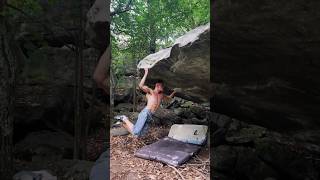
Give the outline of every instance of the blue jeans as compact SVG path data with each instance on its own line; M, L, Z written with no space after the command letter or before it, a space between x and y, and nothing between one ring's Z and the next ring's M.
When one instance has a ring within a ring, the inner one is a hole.
M145 108L139 113L138 118L134 126L133 130L133 134L137 136L145 135L148 129L148 121L149 123L152 119L152 113L150 109Z

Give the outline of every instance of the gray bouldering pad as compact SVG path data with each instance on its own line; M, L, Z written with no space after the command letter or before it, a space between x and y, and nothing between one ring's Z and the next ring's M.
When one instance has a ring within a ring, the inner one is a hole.
M151 160L159 161L167 164L175 166L179 166L187 161L196 153L200 150L201 146L196 145L179 141L169 137L166 137L154 143L143 147L135 152L135 156L146 159Z
M204 144L207 138L207 133L208 127L205 125L184 124L183 124L176 124L172 125L168 136L172 138L183 142L200 145Z

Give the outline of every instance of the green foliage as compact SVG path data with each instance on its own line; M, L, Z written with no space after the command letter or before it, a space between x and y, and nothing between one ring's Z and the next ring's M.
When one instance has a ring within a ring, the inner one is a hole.
M58 3L62 3L57 0L7 0L7 5L3 6L5 7L1 13L1 15L3 15L7 18L11 18L14 20L22 21L21 20L28 22L32 22L41 21L40 19L44 17L46 15L48 8L52 7L57 6Z
M30 14L34 14L38 13L42 11L42 7L40 5L38 0L10 0L7 2L16 7L18 7L24 10L24 11L29 13Z
M158 51L161 48L171 46L175 39L190 30L198 26L209 22L210 12L210 0L133 0L131 6L131 10L123 13L118 14L112 17L111 27L112 35L112 51L113 67L117 77L121 76L124 64L131 64L135 61L140 60L152 52L152 50ZM111 3L111 11L115 11L121 7L125 7L128 1L129 0L113 0Z
M3 13L4 16L16 18L20 16L22 12L32 16L37 15L44 11L39 3L39 0L7 0L7 4L8 3L10 7L6 7L2 13ZM12 6L17 8L18 9L13 9ZM20 11L19 13L17 12Z

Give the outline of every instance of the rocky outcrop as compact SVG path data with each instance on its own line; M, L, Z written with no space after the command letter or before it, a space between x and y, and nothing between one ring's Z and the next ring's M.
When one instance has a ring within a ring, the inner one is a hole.
M285 1L252 1L248 0L242 1L225 1L221 0L215 2L212 8L215 29L213 36L214 45L213 50L212 78L215 85L214 96L214 111L228 115L238 119L263 126L280 132L293 133L308 130L318 130L320 126L319 120L320 90L319 51L320 53L319 38L320 26L316 22L320 16L320 12L316 10L319 5L319 1L308 1L296 0L291 2Z
M147 84L153 84L154 80L159 79L163 79L167 90L175 88L182 88L182 92L176 95L196 102L209 102L210 94L210 85L209 81L210 73L210 23L196 28L190 31L176 40L173 46L159 51L146 57L139 62L138 68L152 68L149 72L150 74L147 79Z
M64 47L60 48L56 47L43 47L31 52L23 67L17 83L16 91L15 126L19 131L18 135L23 137L28 130L47 129L45 128L66 130L71 133L73 129L73 113L74 109L73 98L75 82L75 53L69 49ZM104 109L99 107L105 107L101 101L93 101L92 92L94 85L92 76L95 66L95 62L98 57L97 49L89 48L84 51L84 97L85 109L89 111L89 104L92 104L93 111L92 112L94 115L90 117L92 125L99 122L104 113ZM96 98L99 99L98 95Z
M22 140L17 143L14 148L15 157L18 158L30 161L30 160L34 161L49 160L59 160L63 158L70 157L72 156L73 144L73 138L71 135L64 132L41 131L37 131L39 132L34 132L29 134Z
M38 179L36 180L40 179L53 180L57 180L57 178L58 177L54 176L46 170L41 170L39 171L21 171L17 173L13 176L13 180L21 180Z
M67 179L88 180L89 178L90 171L94 165L94 162L90 161L81 160L65 159L59 160L55 159L50 161L45 160L28 164L28 166L24 165L18 168L24 170L17 172L13 177L14 180L29 180L33 179L38 180L48 180ZM105 173L109 171L99 172L100 173Z
M15 89L14 96L14 131L13 136L14 171L26 170L28 173L20 173L23 177L18 176L19 179L32 178L36 179L47 178L46 176L41 177L32 170L46 169L51 170L58 179L88 179L93 162L86 161L72 160L74 144L74 134L75 92L77 84L76 75L83 76L83 96L81 103L83 102L81 137L86 133L87 138L81 138L86 148L83 152L88 160L95 160L109 146L105 132L97 132L98 129L104 129L106 121L105 117L109 114L108 97L96 87L93 77L95 67L99 58L109 44L109 33L108 26L111 18L107 19L109 1L101 1L97 0L89 11L92 1L84 1L80 3L74 0L68 1L55 1L50 2L41 0L39 9L26 12L30 17L18 12L11 18L18 27L11 28L16 38L10 42L17 41L18 47L12 46L18 59L17 64ZM86 30L84 46L79 47L80 33ZM76 65L80 60L84 60L82 68ZM87 21L86 29L82 29L81 22L84 26Z
M41 24L36 24L22 23L16 38L19 43L25 57L19 59L20 61L16 88L15 129L20 132L15 134L15 141L22 138L30 131L45 129L64 130L73 133L74 95L74 90L76 83L76 74L75 65L77 57L77 53L76 48L78 39L74 39L79 36L80 28L80 21L78 21L81 16L79 6L73 6L80 3L73 1L68 2L47 4L46 2L41 2L40 5L46 12L39 18L39 22L49 22L40 28ZM104 5L105 1L101 1L97 0L89 10L90 2L84 2L83 7L83 13L87 13L86 38L86 43L83 50L83 75L84 115L84 119L90 119L90 123L91 127L101 123L101 120L108 110L106 103L108 99L104 93L96 89L96 84L93 80L93 74L97 61L109 42L106 38L109 34L106 23L111 21L107 16L108 5ZM106 27L95 28L102 21ZM65 12L61 17L61 12Z
M94 47L103 51L109 46L110 40L110 18L109 13L110 15L110 10L109 6L110 4L110 0L96 0L92 6L89 10L87 14L86 32L87 32L88 37L87 42L90 46Z
M153 118L152 123L157 126L163 125L168 126L175 124L191 124L208 125L209 121L210 114L209 107L205 104L200 104L189 101L176 97L173 100L167 103L162 103L161 108L157 109L157 111L153 114ZM122 103L118 104L114 107L113 112L117 115L124 115L128 116L131 121L134 122L137 120L139 112L146 106L145 101L137 103L137 111L132 113L133 104L129 103Z
M213 118L215 130L213 136L214 155L212 159L215 179L319 179L319 148L320 138L317 134L320 128L319 119L320 114L319 107L320 103L319 58L319 33L320 26L314 22L320 17L320 12L316 10L320 2L296 0L291 2L285 1L226 1L220 0L214 2L212 9L214 22L213 45L213 59L211 69L214 86L213 105L213 111L217 112Z
M92 168L94 164L93 162L89 161L79 160L75 160L75 161L72 166L67 169L66 172L63 177L67 179L88 180L90 177L90 173Z
M214 179L220 180L229 179L271 179L319 179L320 165L317 161L320 156L320 146L308 146L297 141L296 141L291 137L280 134L262 127L245 123L221 114L214 113L212 117L212 133L210 138L213 143L210 148L213 148L213 155L211 161L213 164Z

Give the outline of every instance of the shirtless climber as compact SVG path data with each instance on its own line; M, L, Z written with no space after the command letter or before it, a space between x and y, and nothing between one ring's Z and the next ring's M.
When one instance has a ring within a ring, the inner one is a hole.
M172 98L176 92L177 91L172 91L171 95L167 96L163 94L163 83L160 79L155 85L154 89L149 88L148 86L144 85L146 78L148 74L148 70L149 69L145 68L145 73L139 84L139 88L145 92L146 94L147 102L147 106L140 112L138 116L138 121L137 119L136 124L131 123L129 119L129 118L124 115L121 115L115 116L115 119L122 121L122 126L128 130L132 135L139 136L144 135L147 131L148 126L148 122L150 122L152 118L152 116L159 107L161 103L161 101L165 98Z

